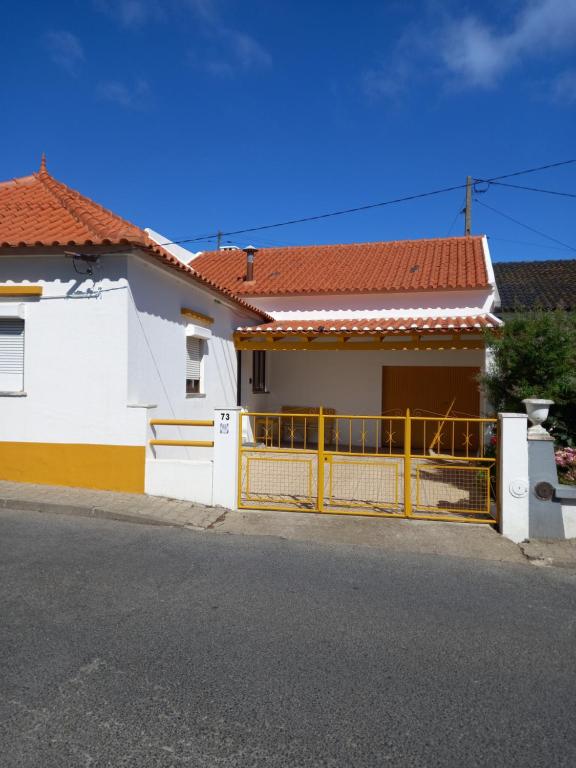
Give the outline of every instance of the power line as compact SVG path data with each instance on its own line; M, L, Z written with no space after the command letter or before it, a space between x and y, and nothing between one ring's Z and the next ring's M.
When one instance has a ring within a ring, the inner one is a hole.
M466 188L466 183L453 186L384 201L322 214L294 219L281 222L236 230L216 233L201 236L170 241L159 244L164 246L191 242L204 242L218 237L218 233L223 237L259 231L329 218L372 209L433 196L456 190ZM490 183L504 179L566 165L576 163L576 158L568 160L557 162L510 173L496 176L483 180L477 180Z
M505 178L510 178L521 175L525 175L531 173L561 166L572 164L576 162L576 159L569 159L571 160L561 161L549 164L515 172L486 179L485 181L489 182L498 181Z
M576 252L576 248L566 243L526 224L499 210L475 198L475 202L484 207L528 230L533 232L572 251Z
M483 179L474 179L474 183L487 183L491 185L496 185L510 188L530 191L553 195L571 198L576 198L576 194L567 192L557 191L519 185L502 182L485 180Z
M230 231L214 233L208 235L165 242L160 244L164 246L169 245L193 242L203 242L213 238L244 234L297 224L310 222L386 206L433 196L465 188L467 184L459 184L430 191L419 193L375 203L350 208L317 215L309 216L291 220ZM566 165L576 163L576 158L570 160L562 161L496 176L483 180L486 184L504 179Z
M389 205L432 196L455 190L464 188L466 184L459 184L454 186L385 201L323 214L284 221L273 224L262 225L254 227L231 231L223 232L222 236L229 236L254 232L285 226L333 217ZM207 236L188 238L160 244L162 245L170 245L191 242L207 241Z

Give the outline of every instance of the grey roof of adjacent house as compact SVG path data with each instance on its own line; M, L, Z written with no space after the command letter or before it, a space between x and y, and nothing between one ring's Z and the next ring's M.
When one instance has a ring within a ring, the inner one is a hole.
M511 312L523 309L554 309L560 307L570 310L576 310L576 259L561 260L498 262L493 264L501 304L498 308L499 313Z

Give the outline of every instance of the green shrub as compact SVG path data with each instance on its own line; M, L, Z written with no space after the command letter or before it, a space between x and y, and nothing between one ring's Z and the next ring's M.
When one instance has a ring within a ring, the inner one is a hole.
M489 400L497 411L524 412L523 399L530 397L551 399L555 402L547 425L559 444L573 446L576 442L576 315L559 309L554 311L537 310L517 313L505 319L504 329L499 333L487 332L487 345L492 354L492 358L482 382Z

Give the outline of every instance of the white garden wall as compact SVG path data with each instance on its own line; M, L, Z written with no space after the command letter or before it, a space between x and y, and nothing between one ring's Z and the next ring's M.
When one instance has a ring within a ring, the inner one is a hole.
M213 505L213 460L173 459L150 459L146 459L146 471L145 490L147 494L183 500L188 500L200 504Z

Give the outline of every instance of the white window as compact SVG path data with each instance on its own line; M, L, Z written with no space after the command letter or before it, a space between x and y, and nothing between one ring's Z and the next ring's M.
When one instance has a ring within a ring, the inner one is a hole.
M202 370L203 366L204 344L204 340L200 338L192 336L186 336L186 395L203 394Z
M24 320L17 318L0 318L0 392L21 392L24 387Z

